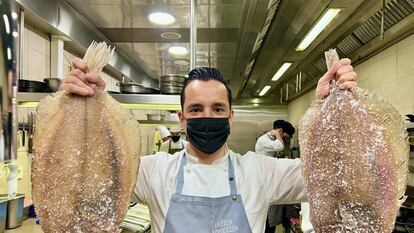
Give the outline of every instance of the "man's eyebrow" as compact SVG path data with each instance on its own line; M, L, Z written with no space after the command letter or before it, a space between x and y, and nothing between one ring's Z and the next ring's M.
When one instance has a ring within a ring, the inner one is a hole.
M201 107L202 107L202 105L197 103L192 103L194 104L190 104L189 103L188 108Z

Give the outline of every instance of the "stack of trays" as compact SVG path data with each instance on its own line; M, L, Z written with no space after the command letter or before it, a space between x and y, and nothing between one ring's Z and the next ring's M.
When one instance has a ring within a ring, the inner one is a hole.
M164 75L160 77L160 90L162 94L180 94L181 90L183 87L185 79L185 76L181 75Z

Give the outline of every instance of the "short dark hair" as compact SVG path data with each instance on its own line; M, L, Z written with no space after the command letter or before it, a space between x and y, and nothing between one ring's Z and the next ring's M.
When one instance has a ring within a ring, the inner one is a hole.
M283 120L275 120L273 124L273 129L277 129L279 128L283 129L283 131L287 133L291 138L295 132L295 128L288 122Z
M185 79L183 87L180 94L181 109L183 110L184 108L185 94L185 90L188 85L191 81L196 80L206 81L215 80L223 84L225 87L227 91L227 96L230 108L232 105L232 95L231 90L228 85L227 85L223 76L221 72L218 70L214 68L208 67L197 67L190 71L187 78Z

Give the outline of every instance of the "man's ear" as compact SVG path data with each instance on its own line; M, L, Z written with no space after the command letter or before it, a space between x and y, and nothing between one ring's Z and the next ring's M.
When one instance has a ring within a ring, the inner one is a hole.
M230 116L229 115L229 120L230 128L231 128L233 124L234 111L235 110L231 109Z
M185 120L184 118L183 111L179 111L178 114L179 119L181 124L182 129L184 129L184 132L187 133L186 130Z

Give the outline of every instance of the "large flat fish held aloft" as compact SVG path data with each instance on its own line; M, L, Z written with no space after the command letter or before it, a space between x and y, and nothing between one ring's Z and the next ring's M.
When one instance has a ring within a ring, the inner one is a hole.
M32 182L33 198L42 229L46 233L57 233L70 232L77 233L120 232L120 226L128 208L131 194L135 183L139 165L139 159L141 151L141 137L138 123L129 112L121 108L120 104L103 91L97 91L95 95L88 97L77 96L66 92L62 91L41 100L37 110L36 128L34 138L34 157L32 171ZM107 62L111 53L110 49L105 46L93 44L88 50L84 59L91 71L100 71ZM96 61L101 58L105 61Z
M354 88L350 91L339 90L333 82L329 96L322 100L315 101L301 120L299 127L299 139L303 164L302 168L310 204L310 219L316 232L329 233L339 232L360 233L387 233L392 232L398 210L404 199L408 169L408 159L409 149L403 119L397 110L389 103L380 97L360 88ZM328 65L333 62L327 59Z

